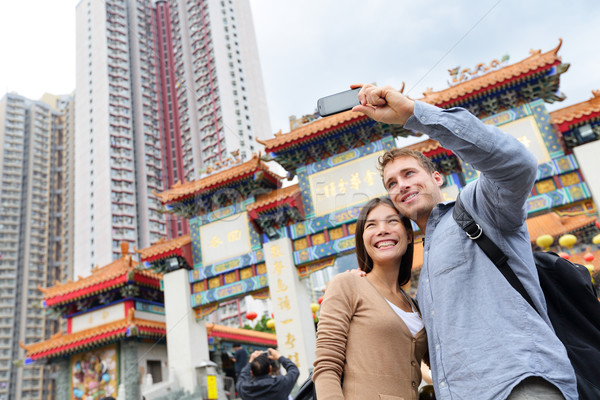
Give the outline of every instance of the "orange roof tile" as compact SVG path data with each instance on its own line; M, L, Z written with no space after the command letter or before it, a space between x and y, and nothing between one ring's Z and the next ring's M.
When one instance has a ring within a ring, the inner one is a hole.
M285 199L296 196L300 196L300 189L298 184L292 185L285 188L274 190L271 192L257 197L256 201L246 207L247 211L251 211L266 207L271 205L275 205L278 203L282 203Z
M97 293L125 283L131 278L128 274L133 273L146 284L159 286L162 276L145 269L137 269L138 262L132 259L130 255L126 254L125 256L101 268L94 268L91 275L74 281L68 281L64 283L57 282L56 285L48 288L38 288L43 294L44 300L47 306L51 306L72 301L80 297L86 297L94 293Z
M484 75L471 79L444 90L436 92L429 90L423 93L424 97L421 101L436 105L450 105L463 97L475 94L478 92L508 83L521 76L558 63L562 60L557 54L562 44L562 39L559 39L558 47L543 54L540 50L530 50L531 56L519 62L488 73Z
M161 201L164 204L190 196L203 191L208 191L225 183L233 180L242 178L259 170L271 176L274 180L279 181L283 178L270 171L266 163L260 160L259 156L255 154L252 159L242 164L233 167L224 171L216 173L201 179L186 183L177 183L168 190L161 193L154 193Z
M149 247L142 249L134 249L141 256L142 260L159 255L167 253L180 248L186 245L191 243L191 237L189 234L169 240L162 239L155 243Z
M369 118L364 115L364 114L351 111L346 111L340 113L318 119L308 124L302 126L288 133L276 133L274 139L269 139L264 141L256 140L260 143L264 145L266 151L272 151L278 147L306 137L310 137L320 133L324 133L339 126L361 121Z
M44 341L26 345L20 343L21 347L27 351L26 357L33 359L43 359L56 357L65 354L69 354L76 353L84 348L94 346L128 336L160 337L166 335L166 326L164 322L153 321L134 318L132 312L129 317L107 324L74 333L66 334L59 333ZM137 333L133 330L131 328L137 328Z
M406 149L417 151L424 153L430 152L442 147L440 143L432 139L428 139L421 142L419 142L403 147Z
M550 212L545 214L533 217L527 219L527 224L532 244L540 236L546 234L556 237L576 230L591 224L595 224L596 218L583 215L575 216L560 216L553 212Z
M600 113L600 90L592 90L593 95L591 99L551 112L550 111L551 123L558 125L571 122L590 115L594 113Z

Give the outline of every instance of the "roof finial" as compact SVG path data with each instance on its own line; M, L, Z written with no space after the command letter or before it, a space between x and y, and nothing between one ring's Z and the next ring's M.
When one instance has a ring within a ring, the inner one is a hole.
M121 248L121 252L123 257L121 258L125 258L125 256L127 256L129 252L129 243L126 241L124 241L120 243Z
M561 38L559 38L559 43L557 47L553 50L553 51L556 56L561 47L563 43L563 39Z

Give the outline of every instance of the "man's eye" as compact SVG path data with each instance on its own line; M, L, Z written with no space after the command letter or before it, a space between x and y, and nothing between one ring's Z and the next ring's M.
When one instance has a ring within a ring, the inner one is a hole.
M392 182L388 183L388 189L389 189L395 186L395 182Z

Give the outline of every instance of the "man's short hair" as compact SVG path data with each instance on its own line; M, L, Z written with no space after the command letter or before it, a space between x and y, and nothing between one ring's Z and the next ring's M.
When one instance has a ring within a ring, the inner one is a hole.
M255 377L263 376L269 374L269 369L271 365L270 360L266 355L262 354L253 360L250 366L252 372Z
M385 166L389 163L397 159L405 157L411 157L417 160L420 166L430 173L433 173L437 171L435 164L427 157L421 152L413 150L401 148L396 148L387 151L378 158L378 169L382 178Z

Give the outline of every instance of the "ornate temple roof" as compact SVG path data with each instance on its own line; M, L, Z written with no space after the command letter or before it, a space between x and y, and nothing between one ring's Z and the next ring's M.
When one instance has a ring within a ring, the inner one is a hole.
M242 164L234 166L224 171L215 173L207 177L186 183L179 182L166 191L161 193L153 193L160 199L163 204L180 201L186 198L191 197L202 192L209 192L231 184L231 182L246 179L252 179L256 173L260 172L269 177L274 182L279 182L282 178L269 170L267 164L260 159L259 155L255 154L252 159Z
M559 39L559 43L557 47L545 53L541 53L541 50L530 50L531 55L527 58L519 62L468 80L447 89L435 92L430 89L423 93L424 97L419 100L441 107L450 107L469 97L473 97L499 88L505 86L518 80L522 80L526 76L533 75L550 68L561 63L561 59L557 54L562 44L562 39Z
M149 247L142 249L134 249L140 256L142 261L152 261L176 255L183 256L182 248L187 245L191 245L192 242L190 234L182 236L170 240L162 239L155 243Z
M554 212L550 212L545 214L533 217L527 219L527 225L531 240L533 244L539 236L546 234L556 237L572 232L589 225L593 225L596 221L596 217L590 217L585 215L571 216L559 216Z
M158 338L165 337L166 333L166 327L164 322L160 322L140 319L135 318L134 310L130 309L127 317L117 321L74 333L66 334L59 332L47 340L40 342L27 345L20 343L21 347L26 350L26 358L30 361L55 358L61 356L75 353L105 344L122 340L129 337L144 338Z
M593 90L591 99L551 112L550 113L551 123L557 125L560 131L563 132L569 131L570 127L593 118L596 118L600 117L600 90Z
M68 281L65 283L56 282L55 286L45 288L37 287L43 294L43 300L46 307L50 307L72 302L80 298L88 297L126 284L129 282L135 282L144 286L160 287L160 282L162 276L147 270L137 268L138 262L132 259L128 252L128 246L122 245L123 257L101 268L95 267L92 271L92 275L73 281Z
M59 333L44 341L27 345L20 343L21 347L26 350L26 358L30 361L45 359L50 359L83 351L87 349L122 340L126 338L151 338L156 339L166 337L166 326L164 322L136 319L134 309L130 309L127 318L78 332L69 334ZM218 325L211 323L206 323L208 337L216 337L234 342L238 342L276 347L277 345L276 334L245 329L235 328Z
M302 126L288 133L276 133L275 138L262 141L256 140L265 146L265 152L276 152L282 147L287 147L297 142L302 142L307 139L321 136L334 129L338 129L353 123L369 119L364 114L351 111L347 111L318 119L311 123Z
M246 209L249 213L254 214L267 210L276 208L287 204L291 206L302 205L300 200L301 194L300 188L297 183L296 185L292 185L285 188L274 190L271 192L257 197L255 202L247 206Z
M219 325L212 323L207 323L206 326L208 336L217 337L231 341L254 344L259 344L276 347L277 345L276 335L271 333L255 331L253 330L236 328Z

